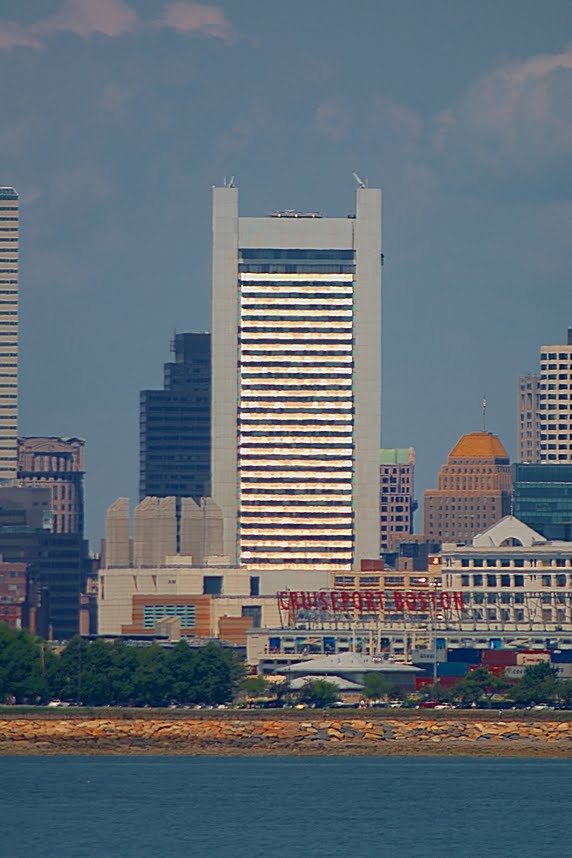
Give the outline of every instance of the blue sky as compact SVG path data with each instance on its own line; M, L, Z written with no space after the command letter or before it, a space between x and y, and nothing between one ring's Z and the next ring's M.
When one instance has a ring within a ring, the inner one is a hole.
M120 495L137 498L139 389L160 386L172 332L210 328L210 188L232 174L240 188L242 215L257 215L284 208L317 210L331 217L353 211L353 169L384 190L383 445L417 447L417 494L436 483L438 469L460 434L481 428L481 396L488 395L488 425L515 455L516 376L536 369L540 344L564 341L572 316L572 7L569 0L479 0L288 0L231 0L213 5L153 0L0 0L0 184L15 185L22 198L21 433L78 435L87 439L87 534L94 540L102 534L105 507Z

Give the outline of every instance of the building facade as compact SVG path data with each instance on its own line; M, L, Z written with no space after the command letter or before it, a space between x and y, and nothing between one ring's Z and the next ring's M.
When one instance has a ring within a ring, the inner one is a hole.
M517 439L518 449L518 462L534 464L540 462L541 458L540 435L540 402L541 380L540 375L521 375L519 379L517 427L518 435Z
M237 188L214 188L213 207L213 359L212 496L223 512L225 527L225 553L233 562L255 568L350 568L362 558L379 555L379 485L371 476L379 471L381 364L381 191L362 187L357 190L356 216L323 219L316 213L278 212L268 218L239 217Z
M546 636L566 633L569 642L572 638L572 542L549 541L513 516L508 516L464 547L445 543L441 554L443 588L463 593L463 606L459 627L468 632L496 633L505 637L512 635L514 643L520 638L526 643L534 633L546 646Z
M523 522L548 539L572 540L572 464L539 464L535 465L518 464L514 465L513 493L514 515Z
M509 456L497 436L488 432L475 432L462 437L449 454L447 464L442 467L439 474L438 489L426 491L424 495L424 533L426 537L444 542L466 542L510 513L512 480Z
M568 328L567 345L557 345L541 346L539 411L540 431L540 463L572 464L572 328Z
M211 390L210 347L211 339L209 333L183 333L175 335L172 346L175 360L164 365L164 390L143 390L140 395L140 499L147 497L191 497L197 500L209 494L210 484L210 410Z
M415 451L412 447L404 449L381 449L380 454L380 502L381 506L380 525L380 553L384 554L392 549L392 538L396 535L398 539L413 532L413 515L417 506L414 500L414 479Z
M29 627L33 631L45 637L68 640L79 632L80 591L85 568L86 546L81 535L76 533L52 533L51 490L47 487L10 487L0 488L0 555L4 563L22 563L27 565Z
M52 529L54 533L73 533L84 534L84 485L85 463L84 458L85 442L77 438L42 437L18 438L18 482L24 486L48 487L51 491Z
M1 369L0 388L0 481L10 481L15 479L17 474L17 428L18 406L18 328L19 266L19 206L18 195L14 189L9 187L0 187L0 365Z

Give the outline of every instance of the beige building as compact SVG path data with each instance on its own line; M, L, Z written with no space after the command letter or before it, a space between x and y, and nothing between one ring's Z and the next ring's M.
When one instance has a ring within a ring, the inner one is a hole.
M0 481L15 480L17 473L18 361L19 241L19 205L17 192L12 187L0 187L0 365L1 369L0 386Z
M539 375L524 375L519 377L517 438L518 446L518 463L525 463L534 464L541 462L540 437L540 398L541 380Z
M84 452L86 442L77 438L43 437L26 437L18 439L18 480L21 485L28 486L48 487L51 491L51 502L53 521L52 531L56 533L84 533L84 494L83 483L85 471Z
M379 556L379 465L381 361L381 191L361 186L356 193L356 215L324 219L316 212L279 211L268 217L238 217L238 189L233 186L213 189L212 388L212 496L222 509L225 527L224 553L235 563L254 569L352 569L363 558Z
M133 540L130 536L131 527L129 499L121 497L108 508L106 519L106 532L103 566L116 568L135 567L139 568L161 566L167 556L178 554L193 558L193 564L198 566L213 562L222 563L223 527L221 511L211 498L202 498L198 505L192 498L160 497L145 497L134 509Z
M415 451L413 447L401 449L397 448L385 449L380 450L380 554L392 550L393 537L399 539L413 532L413 516L417 505L414 500L414 481Z
M98 630L100 635L151 634L155 632L157 622L166 617L179 617L182 634L205 637L216 636L224 637L225 627L232 627L228 620L243 620L242 637L245 643L246 628L273 627L281 621L277 593L286 587L297 589L308 586L317 589L328 588L329 576L327 572L261 570L253 575L249 570L222 566L196 567L192 565L192 558L179 555L166 558L164 564L155 568L105 569L99 572L98 617ZM233 629L235 636L240 624Z
M439 474L438 489L426 491L424 495L424 533L426 537L444 542L468 542L478 533L486 529L510 512L512 481L509 456L497 435L487 432L476 432L463 436L449 454L447 464L442 467Z
M540 462L546 464L572 464L572 328L568 328L567 345L555 345L541 346L540 367L539 419L540 423Z
M475 537L470 544L464 546L444 544L441 557L443 588L463 593L464 608L459 627L465 632L495 633L504 637L511 633L515 641L519 636L528 641L533 633L546 641L546 636L572 635L572 542L549 541L513 516L508 516L491 528Z

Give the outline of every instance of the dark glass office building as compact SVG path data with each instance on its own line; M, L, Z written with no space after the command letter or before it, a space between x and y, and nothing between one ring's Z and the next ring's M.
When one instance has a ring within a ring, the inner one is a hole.
M52 637L57 640L68 640L79 632L80 593L87 556L87 545L79 533L52 533L51 493L49 488L1 487L0 492L0 554L6 563L26 563L28 580L25 624L44 637ZM32 611L36 619L31 620Z
M164 390L141 390L140 399L140 497L191 497L196 500L210 494L210 462L211 338L209 333L184 333L175 335L172 346L175 360L164 365Z
M516 517L550 540L572 540L572 464L515 464L514 469L513 492L513 512Z

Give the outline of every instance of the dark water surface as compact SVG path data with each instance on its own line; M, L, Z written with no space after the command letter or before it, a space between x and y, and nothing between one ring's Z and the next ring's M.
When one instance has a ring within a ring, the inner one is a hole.
M0 855L5 858L87 858L94 856L157 858L217 856L259 858L263 856L345 856L436 856L547 858L572 855L572 765L565 759L384 758L315 758L63 757L0 757Z

